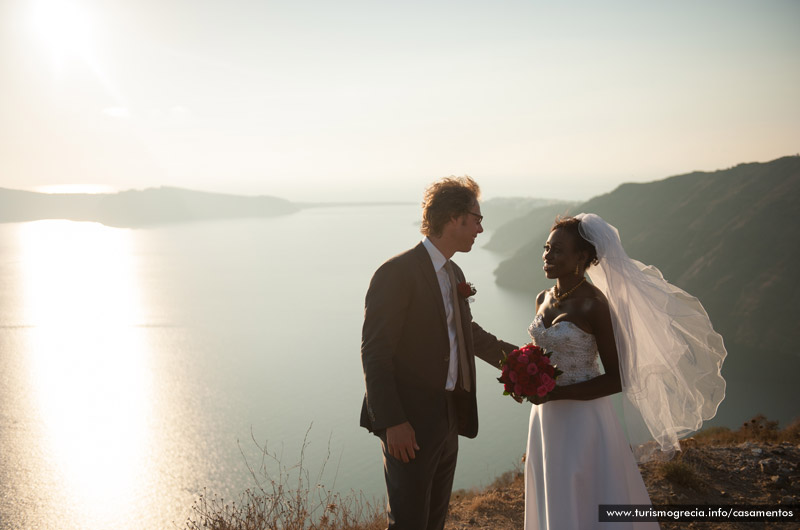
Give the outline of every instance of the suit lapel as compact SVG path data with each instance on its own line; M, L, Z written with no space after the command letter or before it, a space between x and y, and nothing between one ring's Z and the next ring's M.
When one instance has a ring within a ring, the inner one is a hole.
M472 347L471 332L471 314L469 306L466 300L462 296L458 295L456 297L458 301L459 308L461 319L460 323L468 340L467 341L468 350ZM454 273L456 277L456 281L459 283L466 281L463 272L458 265L453 262ZM454 287L457 293L457 286Z
M466 344L467 354L470 361L469 367L471 379L473 383L473 393L475 388L476 376L475 357L473 337L471 325L471 313L467 301L459 295L456 297L458 301L461 319L460 324L463 330ZM458 265L453 262L454 273L458 283L466 281L463 272ZM454 286L455 290L458 287Z
M421 273L429 287L429 291L433 297L433 301L438 310L443 326L447 329L447 321L445 308L442 294L438 279L435 272L432 261L428 252L421 242L414 248L417 258Z

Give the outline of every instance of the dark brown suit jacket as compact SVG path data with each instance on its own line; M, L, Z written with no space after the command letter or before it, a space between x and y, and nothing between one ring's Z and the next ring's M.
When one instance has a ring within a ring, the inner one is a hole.
M377 435L389 427L409 421L415 430L424 429L430 422L441 421L441 415L446 415L446 383L449 364L450 347L443 299L432 261L425 246L421 243L412 249L390 259L375 272L366 295L365 314L362 336L361 354L366 384L366 391L361 414L361 425ZM472 438L478 434L478 424L474 360L475 355L498 368L503 352L509 353L516 346L500 341L473 322L469 304L459 296L460 309L473 383L471 392L456 391L460 435ZM457 281L465 281L463 271L454 264Z

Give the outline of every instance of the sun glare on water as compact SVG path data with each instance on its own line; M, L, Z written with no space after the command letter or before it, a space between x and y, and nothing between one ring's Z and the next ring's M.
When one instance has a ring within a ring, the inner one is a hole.
M140 496L147 467L149 448L148 422L152 405L149 354L139 328L142 316L131 232L91 223L78 223L67 221L39 221L22 225L20 233L24 276L25 321L32 330L30 370L43 437L47 442L51 471L65 486L63 499L42 499L42 503L61 505L63 509L73 509L94 528L110 524L129 509L132 499Z

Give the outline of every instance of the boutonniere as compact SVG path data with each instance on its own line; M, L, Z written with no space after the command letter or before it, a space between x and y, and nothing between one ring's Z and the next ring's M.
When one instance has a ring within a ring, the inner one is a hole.
M471 297L475 295L477 291L473 284L469 282L464 281L457 284L457 290L461 298L465 299L470 304L473 300Z

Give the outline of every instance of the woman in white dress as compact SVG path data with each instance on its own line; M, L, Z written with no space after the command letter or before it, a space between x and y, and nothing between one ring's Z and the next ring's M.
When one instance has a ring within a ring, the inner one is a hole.
M557 284L537 295L535 317L529 329L533 342L552 354L551 360L563 372L551 394L533 401L525 468L526 482L525 530L612 528L641 529L659 528L656 522L599 523L599 505L650 505L650 500L635 459L609 396L621 392L628 405L625 416L646 426L649 437L666 453L679 449L678 439L700 428L703 420L712 417L724 395L725 384L719 372L725 355L721 337L714 332L703 308L695 298L666 282L657 270L630 259L623 251L616 230L594 214L581 214L577 217L557 220L544 247L544 273Z

